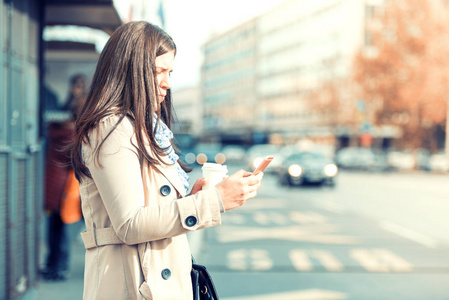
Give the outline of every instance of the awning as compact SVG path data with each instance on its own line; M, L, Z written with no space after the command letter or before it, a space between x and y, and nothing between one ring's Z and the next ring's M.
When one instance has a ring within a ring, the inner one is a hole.
M45 42L45 47L46 51L81 51L94 52L96 51L95 46L94 44L78 42L66 41L47 41L49 42Z
M112 0L47 0L45 10L45 25L71 25L84 26L102 30L109 34L111 34L122 22L115 8Z

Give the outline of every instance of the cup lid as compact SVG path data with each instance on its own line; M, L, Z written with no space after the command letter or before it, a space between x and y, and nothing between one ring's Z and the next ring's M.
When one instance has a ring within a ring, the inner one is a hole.
M204 163L202 167L203 170L206 169L220 171L226 171L227 173L227 167L228 166L215 163Z

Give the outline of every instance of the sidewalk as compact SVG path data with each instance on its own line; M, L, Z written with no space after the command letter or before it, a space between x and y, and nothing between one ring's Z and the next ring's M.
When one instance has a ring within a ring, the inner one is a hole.
M71 275L69 279L65 281L47 281L41 280L37 287L36 300L58 300L62 299L67 300L81 300L83 295L84 262L85 248L79 236L79 232L83 226L82 224L75 224L70 228L73 239L71 250ZM203 231L201 230L197 232L188 233L189 242L192 253L196 258L199 254L203 236ZM42 235L43 237L41 244L41 256L43 261L46 254L45 235Z
M79 232L83 230L84 225L81 222L69 225L69 231L72 239L71 254L71 259L70 270L71 274L69 279L65 281L48 281L40 280L37 287L36 300L55 300L59 299L72 300L78 300L82 299L83 293L84 261L85 248L80 238ZM41 266L44 265L45 258L47 254L46 237L46 231L47 225L45 220L42 225L41 233L42 239L41 238L40 256Z

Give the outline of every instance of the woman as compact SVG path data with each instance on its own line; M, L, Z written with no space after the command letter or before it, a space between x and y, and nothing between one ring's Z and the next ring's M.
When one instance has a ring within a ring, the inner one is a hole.
M46 164L45 199L45 206L48 217L48 233L47 245L48 253L44 269L39 271L42 278L46 280L64 280L68 279L70 271L70 248L71 241L68 223L73 223L79 220L79 206L72 210L64 210L69 200L75 200L71 197L68 197L67 186L71 182L75 183L74 190L78 191L77 180L72 181L73 173L70 162L70 151L67 147L70 143L73 137L74 131L74 125L73 121L76 117L78 108L85 98L85 77L80 74L71 77L69 95L66 103L61 109L56 106L57 102L53 105L52 110L70 112L70 117L49 122L47 131L48 141ZM69 212L71 219L67 219L67 211ZM76 204L80 204L75 199Z
M186 233L221 224L220 213L242 205L246 200L255 197L263 174L256 176L242 170L230 176L217 185L215 189L201 190L206 181L200 179L195 182L190 195L186 195L189 187L188 177L178 160L170 141L172 135L170 130L172 107L170 92L170 80L176 48L172 39L158 27L145 22L132 22L121 26L111 36L100 57L87 100L77 121L73 157L73 164L80 182L82 205L87 231L82 234L86 248L85 265L84 299L192 299L191 274L191 258Z

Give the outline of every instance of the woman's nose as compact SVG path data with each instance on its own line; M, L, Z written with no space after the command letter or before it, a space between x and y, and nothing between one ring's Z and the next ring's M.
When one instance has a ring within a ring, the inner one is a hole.
M171 84L169 75L163 75L163 77L160 83L160 88L167 90L171 88Z

